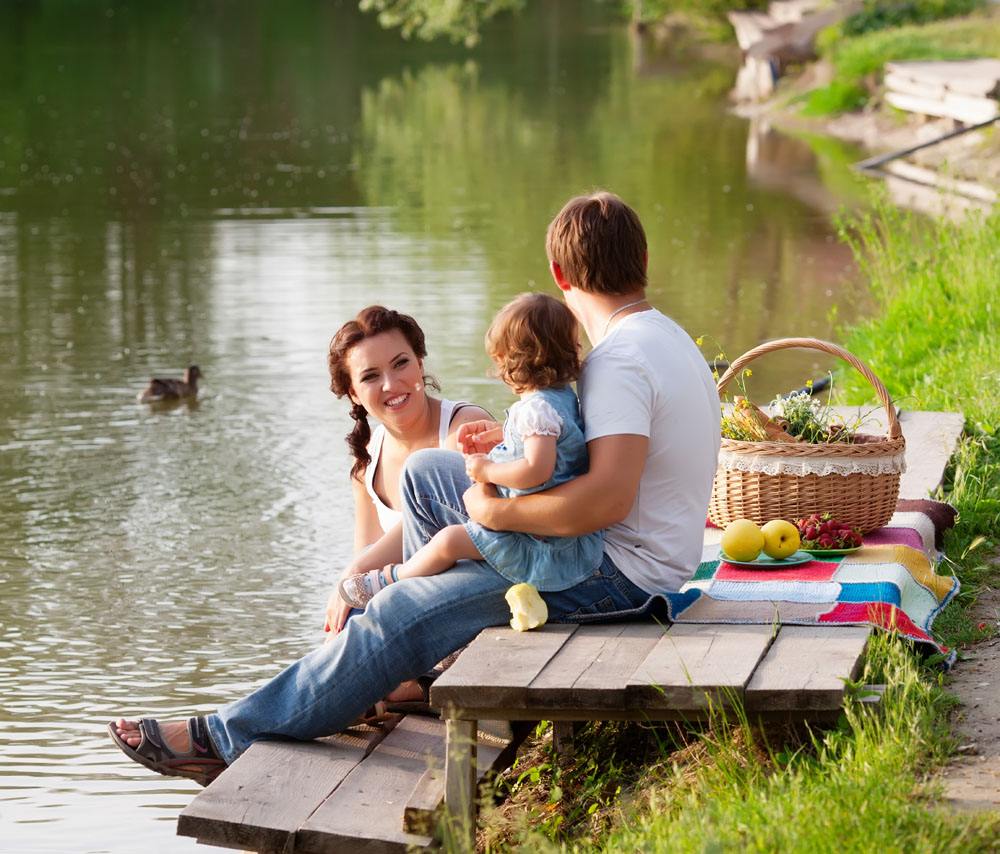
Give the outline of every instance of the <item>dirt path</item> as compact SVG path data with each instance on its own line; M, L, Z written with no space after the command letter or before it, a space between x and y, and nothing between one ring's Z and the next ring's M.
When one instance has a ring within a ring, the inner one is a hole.
M958 663L950 677L948 689L960 699L962 705L955 714L955 733L960 740L959 756L944 770L943 777L946 796L957 809L1000 809L1000 637L995 637L976 646L968 652L969 658ZM972 611L975 620L995 625L1000 621L1000 589L993 587L983 591Z

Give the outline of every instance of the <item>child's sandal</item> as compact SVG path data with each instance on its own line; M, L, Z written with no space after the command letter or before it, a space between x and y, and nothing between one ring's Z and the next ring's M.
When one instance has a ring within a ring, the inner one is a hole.
M386 580L382 569L375 569L363 573L348 575L342 578L338 586L341 599L354 608L364 609L369 601L380 591L390 583ZM397 565L392 565L391 572L392 581L396 581L396 571Z

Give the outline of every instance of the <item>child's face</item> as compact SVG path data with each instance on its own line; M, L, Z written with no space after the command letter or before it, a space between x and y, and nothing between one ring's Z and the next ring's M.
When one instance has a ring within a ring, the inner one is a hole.
M422 361L417 358L405 336L398 330L391 330L362 340L349 351L346 358L351 380L351 400L364 406L368 413L380 421L404 419L409 415L422 413L425 400Z

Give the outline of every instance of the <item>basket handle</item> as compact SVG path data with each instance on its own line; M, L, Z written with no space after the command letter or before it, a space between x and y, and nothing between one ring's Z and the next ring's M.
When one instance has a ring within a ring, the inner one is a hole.
M839 357L855 368L872 386L888 417L889 438L896 439L902 437L902 431L890 396L884 385L875 375L868 366L844 348L832 343L813 338L784 338L763 343L753 348L735 360L718 381L717 386L720 397L728 384L752 361L760 356L783 349L815 349Z

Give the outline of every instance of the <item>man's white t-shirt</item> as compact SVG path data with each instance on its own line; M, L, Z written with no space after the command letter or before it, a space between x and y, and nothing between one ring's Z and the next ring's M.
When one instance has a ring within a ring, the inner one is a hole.
M705 359L688 334L672 320L654 309L623 317L586 358L578 385L587 442L610 435L639 434L650 440L636 500L627 518L605 530L605 551L626 577L648 593L675 591L694 574L700 560L707 509L720 446L720 406L718 392Z

